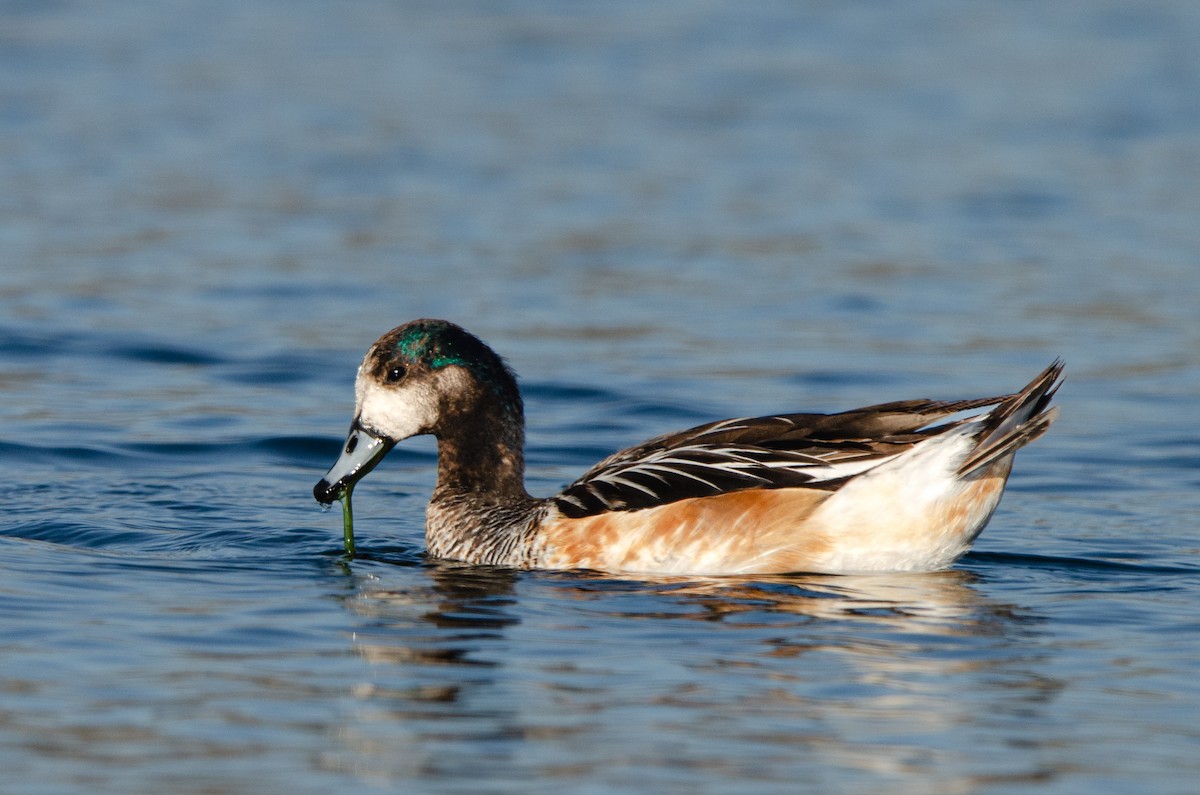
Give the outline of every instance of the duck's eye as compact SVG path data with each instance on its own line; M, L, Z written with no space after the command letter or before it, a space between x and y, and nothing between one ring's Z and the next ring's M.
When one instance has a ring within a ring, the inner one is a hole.
M402 380L406 374L406 368L400 364L389 369L386 375L386 382L390 384L395 384Z

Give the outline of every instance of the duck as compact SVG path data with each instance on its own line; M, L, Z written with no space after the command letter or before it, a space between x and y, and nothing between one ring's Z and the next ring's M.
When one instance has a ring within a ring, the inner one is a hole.
M338 458L312 491L325 506L343 497L401 441L419 435L434 435L437 445L437 478L425 512L426 554L470 564L541 570L587 570L616 574L708 576L803 573L856 574L936 571L950 567L970 548L999 505L1017 450L1043 435L1059 413L1050 403L1061 382L1064 364L1059 358L1016 393L993 397L943 401L921 399L890 402L834 413L797 413L726 419L659 436L608 456L552 497L531 497L525 486L525 423L522 397L514 370L483 341L452 321L425 318L398 325L371 345L356 372L354 418Z

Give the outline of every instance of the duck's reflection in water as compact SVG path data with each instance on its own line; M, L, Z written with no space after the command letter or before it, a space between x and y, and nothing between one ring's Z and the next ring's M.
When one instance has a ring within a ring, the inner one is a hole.
M394 580L382 575L364 582L347 604L357 616L353 647L370 665L371 678L355 687L357 707L341 738L354 759L383 775L461 775L465 766L485 775L499 768L545 777L598 771L617 753L633 768L760 765L779 773L799 763L798 750L844 769L923 771L954 760L952 749L923 749L921 738L945 738L987 716L1027 714L1044 708L1062 684L1040 675L1025 640L1039 626L1037 620L981 594L974 573L958 570L925 575L635 579L587 573L539 573L433 563Z

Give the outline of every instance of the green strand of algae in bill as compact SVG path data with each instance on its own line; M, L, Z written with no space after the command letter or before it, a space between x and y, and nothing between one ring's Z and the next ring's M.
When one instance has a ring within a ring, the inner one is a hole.
M344 548L347 555L353 557L356 551L353 530L353 520L351 500L351 495L353 488L353 484L349 484L343 490L341 496L343 519L344 541Z

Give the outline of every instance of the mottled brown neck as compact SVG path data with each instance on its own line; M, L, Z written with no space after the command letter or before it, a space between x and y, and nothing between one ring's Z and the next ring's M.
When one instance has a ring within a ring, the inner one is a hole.
M472 494L489 495L501 501L530 499L524 484L524 437L523 416L520 408L485 401L480 402L444 418L436 434L438 441L438 480L434 495L435 499L457 494Z

